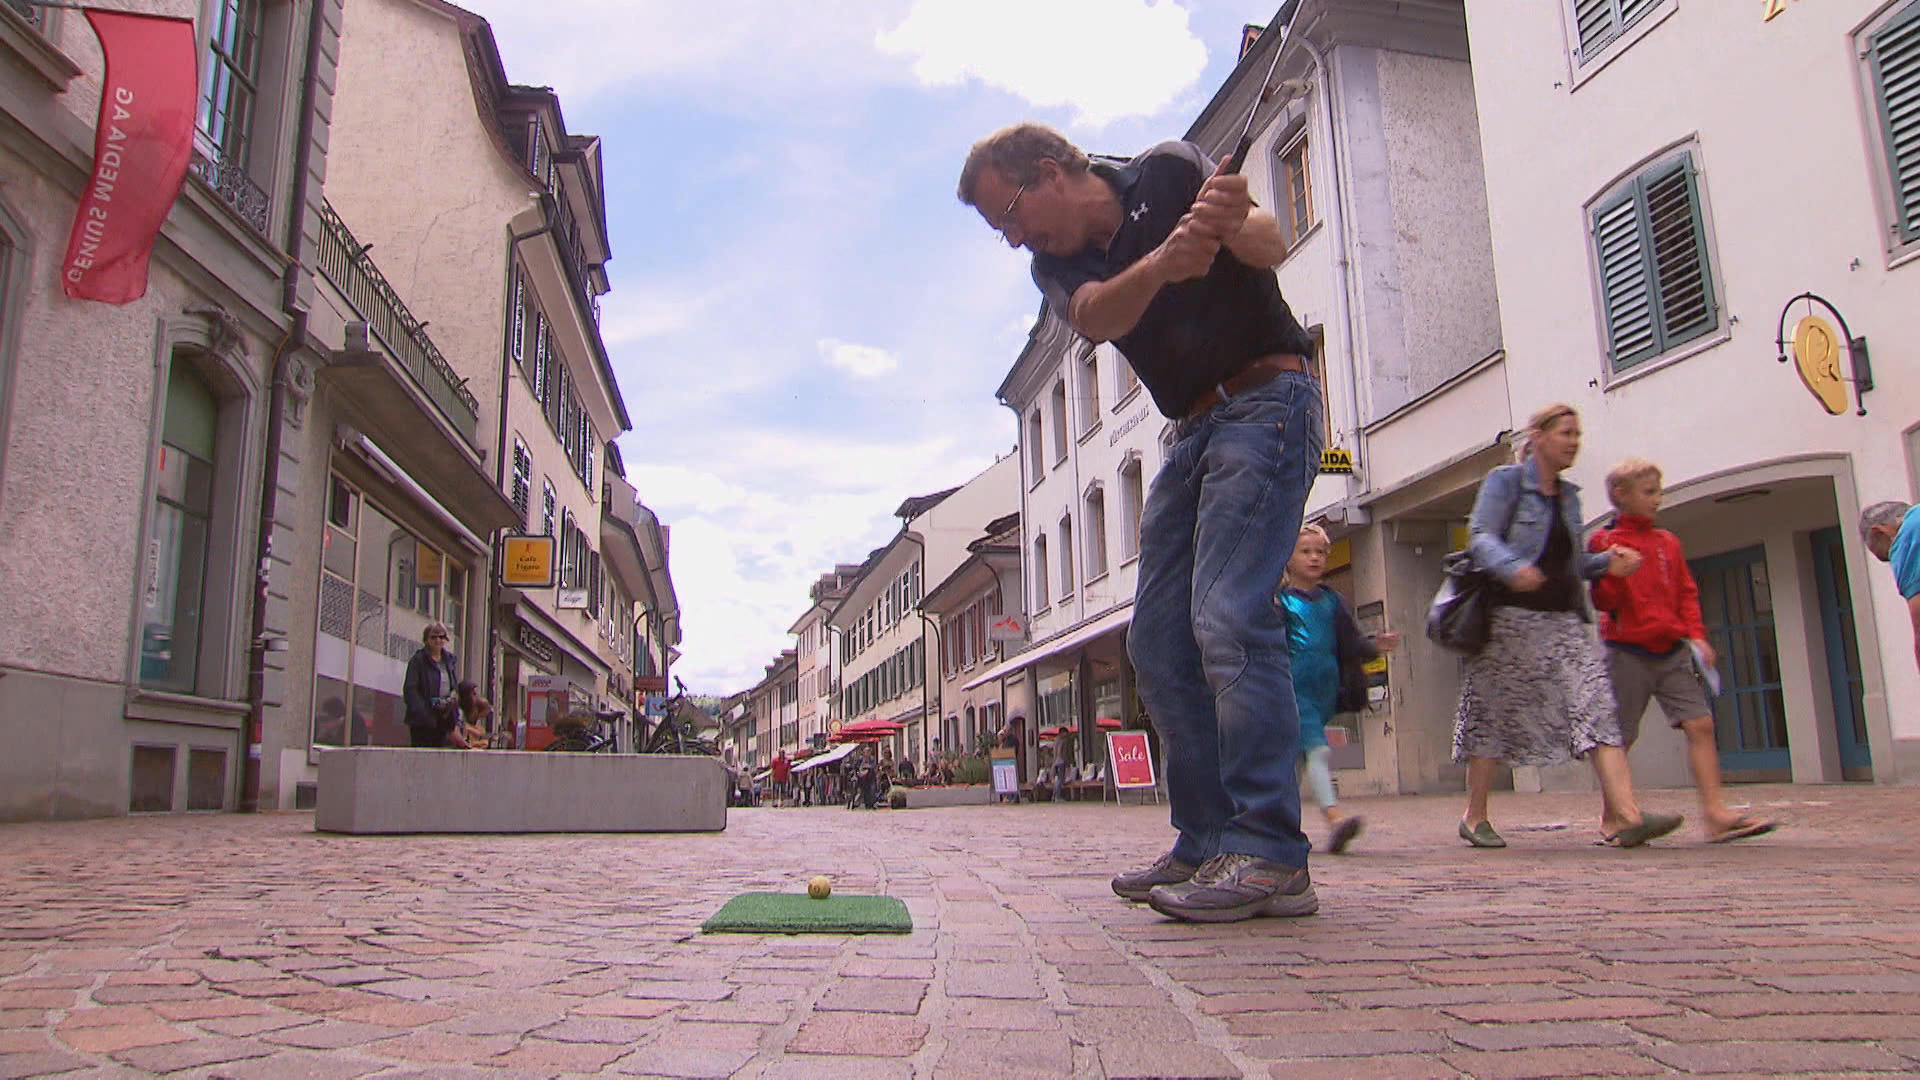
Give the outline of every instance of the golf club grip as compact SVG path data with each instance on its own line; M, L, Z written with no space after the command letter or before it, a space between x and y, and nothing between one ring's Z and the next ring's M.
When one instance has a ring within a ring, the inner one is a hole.
M1225 165L1223 172L1227 175L1239 174L1253 142L1250 134L1241 138L1233 153Z

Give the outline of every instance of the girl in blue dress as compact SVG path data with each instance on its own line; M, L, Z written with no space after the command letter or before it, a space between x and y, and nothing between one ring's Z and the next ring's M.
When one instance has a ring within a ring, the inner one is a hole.
M1325 851L1341 854L1364 827L1363 817L1343 814L1338 807L1329 768L1330 750L1325 727L1335 713L1366 708L1365 662L1398 645L1398 635L1387 631L1370 637L1363 634L1341 595L1322 585L1331 544L1326 531L1310 523L1301 529L1277 597L1287 615L1292 676L1300 721L1300 740L1310 789L1330 829Z

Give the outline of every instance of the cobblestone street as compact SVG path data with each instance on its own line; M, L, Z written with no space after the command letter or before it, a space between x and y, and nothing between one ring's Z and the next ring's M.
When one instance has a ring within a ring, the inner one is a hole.
M1469 851L1453 836L1458 798L1357 799L1371 826L1350 856L1315 860L1319 916L1218 926L1181 925L1112 896L1105 881L1115 868L1157 855L1168 841L1164 807L1052 805L854 813L839 809L736 809L724 834L677 836L345 837L313 833L311 815L160 817L5 827L0 846L0 1076L381 1077L737 1076L754 1078L1031 1077L1520 1077L1666 1075L1888 1075L1920 1071L1920 789L1736 787L1734 799L1788 823L1780 833L1736 845L1707 846L1694 825L1646 850L1593 847L1594 796L1496 794L1493 816L1514 846L1504 851ZM801 889L813 873L830 874L839 893L892 893L913 909L913 935L864 937L701 935L698 924L735 892ZM1693 810L1689 791L1646 793L1648 808Z

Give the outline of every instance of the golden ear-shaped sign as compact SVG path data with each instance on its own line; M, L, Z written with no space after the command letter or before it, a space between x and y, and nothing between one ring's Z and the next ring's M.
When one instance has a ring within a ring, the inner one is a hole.
M1817 315L1808 315L1798 322L1793 334L1792 345L1796 367L1804 384L1830 415L1839 415L1846 410L1846 392L1840 366L1841 359L1845 346L1831 324Z

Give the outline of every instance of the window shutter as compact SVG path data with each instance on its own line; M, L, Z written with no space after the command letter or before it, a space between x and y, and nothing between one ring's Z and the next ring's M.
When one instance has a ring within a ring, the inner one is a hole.
M549 336L544 313L536 311L534 321L534 359L532 383L535 399L544 402L547 391L550 361Z
M526 316L525 282L523 273L516 266L514 273L509 317L510 323L509 353L516 363L524 362L525 352L524 348Z
M1692 157L1686 156L1665 171L1651 175L1645 180L1645 198L1651 238L1663 350L1709 330L1718 323Z
M1920 4L1913 4L1869 39L1868 48L1889 168L1898 237L1902 243L1920 240Z
M1599 267L1605 320L1613 369L1619 371L1658 352L1645 244L1641 233L1637 183L1616 199L1593 211L1593 226Z
M1573 0L1573 9L1579 44L1580 55L1583 60L1596 54L1615 38L1622 28L1616 8L1616 0Z

